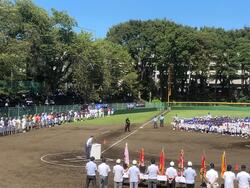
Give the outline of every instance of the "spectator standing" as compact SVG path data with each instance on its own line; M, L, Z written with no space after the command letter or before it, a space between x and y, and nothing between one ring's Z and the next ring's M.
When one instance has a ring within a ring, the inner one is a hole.
M186 187L189 188L194 188L195 186L195 179L197 175L196 172L192 167L192 162L190 161L188 161L188 166L186 170L184 171L184 175L186 182Z
M156 115L153 119L153 126L154 128L158 128L157 123L158 119Z
M161 113L159 120L160 118L160 127L164 127L164 117Z
M4 122L3 117L1 117L0 122L0 133L2 137L4 134Z
M140 180L140 171L138 167L137 166L137 161L135 160L132 161L132 165L128 170L128 174L130 186L130 188L138 188L138 184Z
M90 154L93 142L93 138L95 137L91 136L90 136L87 141L85 147L86 154L86 158L89 159L90 158Z
M232 166L231 165L227 165L227 170L228 171L224 172L223 176L224 182L224 188L234 188L234 180L236 179L235 174L230 170L232 170Z
M87 163L85 168L86 168L87 177L86 180L86 188L88 188L90 183L91 181L94 188L95 186L96 188L96 178L97 166L95 162L94 163L95 158L93 157L91 157L89 162Z
M110 169L109 165L106 164L106 159L104 158L102 158L102 163L98 166L98 170L100 182L100 188L108 188L108 176L111 170Z
M114 188L122 188L123 180L124 168L120 165L121 161L122 160L118 159L116 160L116 164L113 168L114 180Z
M236 177L238 184L238 188L250 188L250 177L249 173L246 172L246 167L245 165L241 165L241 172L238 173Z
M217 182L219 175L218 177L218 173L215 169L214 171L214 163L210 163L210 170L207 171L206 176L207 188L217 188L218 186L218 182Z
M157 175L159 174L159 170L157 165L155 165L155 159L151 159L151 164L152 165L148 166L146 174L147 172L148 176L148 188L156 188L157 186Z
M167 187L170 188L175 188L175 179L177 176L177 171L174 167L174 163L172 160L170 163L170 167L167 168L165 173L167 177Z

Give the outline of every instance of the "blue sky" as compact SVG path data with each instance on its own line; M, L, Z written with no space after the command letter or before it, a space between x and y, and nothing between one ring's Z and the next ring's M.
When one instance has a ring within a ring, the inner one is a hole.
M127 21L131 19L139 19L144 20L157 18L161 19L165 18L175 22L181 24L197 27L207 26L222 27L226 29L234 29L241 28L245 26L250 26L250 0L34 0L35 4L48 10L52 8L59 10L63 10L76 19L80 27L90 32L92 32L95 37L105 37L106 34L109 28L119 23Z

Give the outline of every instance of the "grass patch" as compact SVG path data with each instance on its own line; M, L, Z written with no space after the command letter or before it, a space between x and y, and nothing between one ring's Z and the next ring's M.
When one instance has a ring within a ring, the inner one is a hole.
M140 124L145 122L151 119L156 115L160 113L160 111L150 111L152 112L134 113L124 114L109 116L111 117L97 118L95 119L78 122L74 122L73 125L120 125L125 124L125 120L128 116L129 120L130 118L131 124L136 123Z
M212 117L217 116L222 116L239 117L246 117L250 116L249 112L247 111L236 111L218 110L183 110L171 110L165 117L167 125L168 124L170 124L174 116L177 114L178 117L190 118L195 117L199 117L204 116L208 114L209 111L212 116Z

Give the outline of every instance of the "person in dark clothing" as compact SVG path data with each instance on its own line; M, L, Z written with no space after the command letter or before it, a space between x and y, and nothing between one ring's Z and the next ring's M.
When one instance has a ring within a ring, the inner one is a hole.
M126 118L125 123L125 132L128 132L126 131L130 132L130 122L129 118Z

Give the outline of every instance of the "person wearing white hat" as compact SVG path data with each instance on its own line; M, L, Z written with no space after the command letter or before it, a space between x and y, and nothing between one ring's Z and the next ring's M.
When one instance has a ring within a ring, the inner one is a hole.
M114 188L122 188L123 180L124 168L120 165L121 163L121 159L117 159L116 161L116 165L113 167L114 181Z
M177 176L177 170L174 168L174 164L175 165L173 161L170 162L170 167L167 168L165 174L167 177L167 187L170 188L175 188L175 179Z
M159 170L157 165L155 165L155 159L151 159L151 164L152 165L148 166L146 174L147 172L148 176L148 188L156 188L157 186L157 175L159 174Z
M188 168L184 171L184 175L186 182L186 187L189 188L194 188L195 186L195 179L197 175L196 172L192 167L192 162L190 161L188 161L187 166L188 164Z
M137 161L135 160L132 161L132 165L128 170L128 175L130 186L130 188L138 188L138 184L140 180L140 171L138 167L137 166Z

